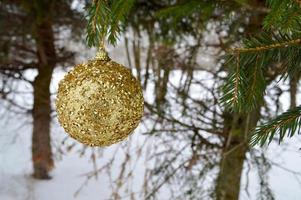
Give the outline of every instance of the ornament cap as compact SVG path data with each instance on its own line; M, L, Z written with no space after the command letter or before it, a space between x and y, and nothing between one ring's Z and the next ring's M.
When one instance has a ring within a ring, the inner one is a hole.
M110 59L107 52L106 51L104 47L100 47L97 52L95 58L95 59L100 60L106 61L110 60Z

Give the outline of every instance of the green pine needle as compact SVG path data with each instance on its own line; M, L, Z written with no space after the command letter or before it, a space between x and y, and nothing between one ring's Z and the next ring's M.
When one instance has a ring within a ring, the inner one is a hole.
M265 29L269 30L274 29L275 29L279 30L284 33L289 33L293 31L300 30L301 14L300 4L301 3L296 0L268 0L268 4L271 9L267 16L266 17L263 24Z
M301 106L299 106L294 109L290 110L289 110L278 116L274 119L267 123L259 126L253 132L251 137L250 144L254 146L254 145L259 144L262 146L266 143L268 142L268 144L273 140L276 134L280 136L279 137L278 139L279 143L282 142L285 136L291 137L296 133L300 134L301 120Z
M121 32L120 23L125 21L126 16L129 14L130 10L134 4L135 0L114 0L109 4L104 0L96 0L91 6L87 8L87 33L86 38L88 46L94 46L98 47L102 44L105 39L112 45L116 45L120 32Z
M242 111L244 106L243 106L245 102L245 97L244 99L245 94L246 82L245 83L246 77L243 70L242 69L240 61L240 56L238 55L236 56L230 56L228 59L228 63L232 65L235 65L235 67L231 68L231 71L225 84L224 83L223 92L223 97L221 98L221 102L227 109L237 111Z
M230 68L230 72L227 80L223 88L223 96L220 100L226 108L238 112L248 112L261 105L267 84L265 78L264 73L272 63L281 62L286 68L286 70L282 77L283 78L294 73L296 69L296 66L300 65L301 61L301 40L299 35L279 34L281 33L275 34L263 33L258 36L244 41L244 48L231 49L227 64ZM239 56L239 59L235 59Z
M189 0L183 3L179 4L178 4L159 10L156 14L157 17L173 17L171 18L175 21L177 21L185 17L190 15L200 9L208 6L208 4L209 3L196 0ZM212 2L211 3L212 5Z

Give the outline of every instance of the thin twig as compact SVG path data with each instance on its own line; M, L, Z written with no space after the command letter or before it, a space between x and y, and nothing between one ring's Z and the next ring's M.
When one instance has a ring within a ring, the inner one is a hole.
M228 53L235 54L240 53L255 52L266 51L277 48L287 48L288 46L297 45L301 45L301 38L293 40L292 40L280 43L272 44L264 46L255 47L251 48L238 48L230 49L229 48Z

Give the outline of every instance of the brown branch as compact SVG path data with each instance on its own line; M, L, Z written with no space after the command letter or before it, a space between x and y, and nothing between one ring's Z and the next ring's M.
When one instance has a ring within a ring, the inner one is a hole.
M228 53L233 54L241 53L254 52L267 51L272 49L281 48L287 48L289 46L297 45L301 45L301 38L293 40L292 40L285 42L279 43L263 46L256 47L250 48L236 48L228 50Z

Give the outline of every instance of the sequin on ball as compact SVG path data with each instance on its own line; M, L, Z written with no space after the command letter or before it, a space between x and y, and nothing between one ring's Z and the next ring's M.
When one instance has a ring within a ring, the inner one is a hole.
M129 69L109 59L104 59L96 57L95 59L82 64L78 65L65 75L64 79L60 81L56 103L57 114L59 122L67 133L73 138L84 144L92 146L107 146L121 141L128 137L138 125L143 115L144 103L142 89L140 84L131 73Z

